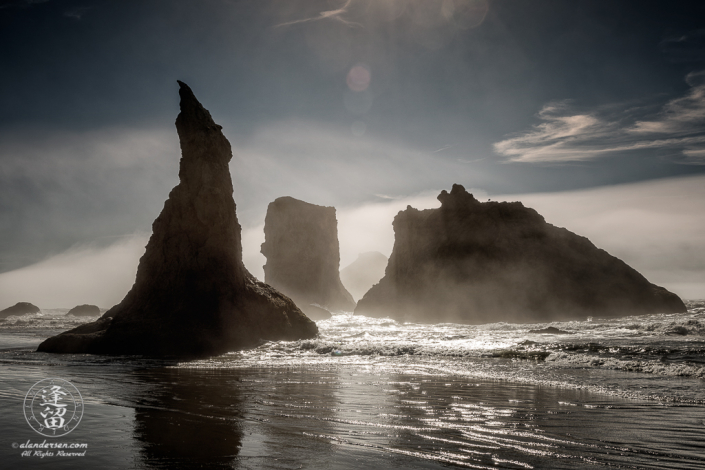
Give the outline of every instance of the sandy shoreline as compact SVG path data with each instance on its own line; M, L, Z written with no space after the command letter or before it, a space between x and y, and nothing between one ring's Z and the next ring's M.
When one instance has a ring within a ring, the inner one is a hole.
M457 377L435 377L401 374L376 375L351 366L314 370L303 368L253 368L233 370L194 370L174 368L154 363L128 364L103 357L92 364L0 364L0 374L3 378L0 406L4 411L2 431L2 460L15 468L187 468L202 465L212 468L441 468L451 466L479 468L590 468L613 464L627 464L650 468L705 468L705 457L695 439L705 423L704 406L667 406L652 402L618 399L585 391ZM79 426L64 438L44 438L29 428L22 414L23 395L34 382L50 375L70 380L81 392L85 402L85 414ZM86 442L89 446L84 457L21 457L21 449L12 448L12 443L43 442Z

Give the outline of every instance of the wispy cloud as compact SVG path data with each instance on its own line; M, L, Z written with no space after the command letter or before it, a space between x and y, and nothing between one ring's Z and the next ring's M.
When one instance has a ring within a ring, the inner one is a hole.
M354 0L346 0L344 4L340 8L332 10L322 11L316 16L301 19L287 22L276 25L275 27L280 27L302 23L324 20L335 20L349 26L356 26L363 27L360 23L349 21L344 17L349 11L349 9Z
M683 156L682 163L705 164L705 71L689 73L685 80L691 87L686 95L673 99L662 106L659 112L652 116L645 116L642 108L631 109L626 106L615 106L584 111L576 111L570 101L550 103L544 106L537 116L543 122L534 126L531 130L495 143L493 148L497 154L507 157L513 162L566 162L587 160L610 154L648 149L664 149L680 151Z
M659 45L659 49L673 62L679 63L686 62L696 62L705 61L705 29L699 29L665 38Z
M705 71L689 73L686 77L686 82L692 87L685 96L673 100L667 103L659 114L654 120L646 121L638 121L630 131L638 133L657 133L679 135L686 135L702 132L705 121Z
M64 14L65 17L70 18L77 20L81 20L88 10L89 10L93 7L78 7L66 11Z

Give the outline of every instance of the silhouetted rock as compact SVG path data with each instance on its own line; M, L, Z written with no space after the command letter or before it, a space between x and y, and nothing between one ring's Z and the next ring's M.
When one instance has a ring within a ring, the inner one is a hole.
M180 183L171 191L162 211L153 224L153 233L139 264L135 283L122 302L110 309L98 320L48 339L37 350L47 352L113 354L139 354L165 356L198 357L254 346L265 340L292 340L314 337L317 333L317 326L303 314L290 299L254 278L242 264L241 232L232 195L233 190L228 164L232 157L230 144L208 112L197 100L188 86L180 82L181 111L176 122L182 153L179 175Z
M315 321L322 320L330 319L332 316L331 312L315 304L311 304L303 305L297 304L306 314L310 318Z
M677 325L673 326L664 332L667 335L688 335L688 332L689 333L687 328L681 325Z
M340 272L340 278L343 284L352 295L354 299L360 299L375 284L379 282L384 275L388 260L386 256L378 252L374 251L359 254L357 259L352 263L344 268Z
M39 313L40 309L34 305L30 303L26 302L20 302L12 306L7 308L1 311L0 312L0 318L5 318L11 316L19 316L27 314Z
M265 282L291 297L298 306L308 314L311 310L308 306L315 304L329 311L353 311L356 303L340 281L339 272L340 255L335 208L315 205L289 197L282 197L269 204L264 225L265 241L260 249L267 259L264 269Z
M595 247L588 239L549 224L535 210L524 207L521 203L479 202L460 185L454 185L450 193L443 191L439 196L441 208L419 211L409 206L394 218L395 244L383 279L359 301L355 313L378 317L388 316L404 321L480 323L504 321L520 322L583 319L587 316L611 317L661 312L670 313L686 311L685 305L676 295L647 281L643 276L620 260Z
M85 304L84 305L80 305L73 308L67 312L67 315L78 316L100 316L100 310L98 306Z
M557 328L553 327L546 327L548 328L540 329L535 329L529 330L529 333L538 334L545 334L562 335L573 334L573 333L561 330Z

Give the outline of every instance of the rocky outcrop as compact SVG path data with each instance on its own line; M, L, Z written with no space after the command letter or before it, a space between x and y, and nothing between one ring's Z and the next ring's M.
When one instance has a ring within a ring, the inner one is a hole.
M5 318L11 316L19 316L27 314L40 313L40 309L34 305L30 303L26 302L20 302L12 306L7 308L1 311L0 312L0 318Z
M74 316L100 316L100 310L98 306L85 304L84 305L80 305L73 308L67 312L67 315Z
M265 241L260 249L267 259L264 269L266 282L292 298L298 306L308 313L308 306L313 304L330 311L353 311L355 303L352 297L342 284L339 275L340 256L335 208L315 205L289 197L282 197L269 204L265 220Z
M573 333L561 330L555 327L546 327L548 328L538 329L533 329L528 331L528 333L535 334L541 334L562 335L568 335L573 334Z
M432 322L486 323L502 321L520 322L583 319L587 316L612 317L637 314L686 312L686 307L678 296L647 281L643 276L623 262L593 245L588 239L549 224L535 210L524 207L521 203L479 202L460 185L454 185L450 193L443 191L439 196L441 208L419 211L409 206L394 218L395 244L383 279L359 301L355 313L378 317L388 316L405 321Z
M182 152L178 185L171 191L162 211L153 224L153 233L140 260L134 285L124 299L97 320L48 339L37 350L47 352L111 354L138 354L158 356L201 357L254 346L265 340L292 340L314 337L317 333L316 324L306 317L291 300L271 287L256 280L242 264L241 229L237 219L228 164L232 157L230 144L208 112L197 100L189 87L180 81L181 112L175 121Z
M316 321L330 319L332 316L331 312L320 306L315 304L304 304L300 303L296 305L302 309L308 317Z
M379 282L384 275L388 260L386 256L378 252L375 251L371 252L360 253L355 261L340 271L340 278L343 284L355 299L360 299L375 284Z

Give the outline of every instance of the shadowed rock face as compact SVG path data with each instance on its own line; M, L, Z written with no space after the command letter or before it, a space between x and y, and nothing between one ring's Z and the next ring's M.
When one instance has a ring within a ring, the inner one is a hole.
M268 260L264 268L265 282L289 295L305 312L311 304L317 304L331 311L352 311L355 307L355 302L350 294L341 283L339 275L339 265L340 259L335 208L315 205L289 197L282 197L277 199L268 206L264 230L266 239L260 250Z
M318 328L287 297L255 279L242 264L241 229L237 219L228 164L232 157L230 144L208 112L197 100L189 87L180 81L181 110L176 122L182 153L179 174L180 183L171 191L162 211L153 224L153 233L139 264L135 283L122 302L110 309L98 320L48 339L39 346L39 351L68 353L139 354L166 356L205 356L257 345L262 340L292 340L316 336Z
M27 302L20 302L12 306L7 308L1 311L0 312L0 318L5 318L9 316L19 316L27 314L37 313L41 312L39 308L32 304Z
M96 316L100 315L100 310L98 306L85 304L84 305L80 305L73 308L67 312L67 315L76 316Z
M460 185L454 185L450 193L443 191L438 198L442 204L440 208L421 211L409 207L394 218L395 244L383 279L359 301L355 313L378 317L388 316L404 321L480 323L504 321L520 322L583 319L587 316L610 317L661 312L683 312L687 309L679 297L663 288L652 284L625 263L593 245L588 239L546 223L541 215L519 203L479 202Z

